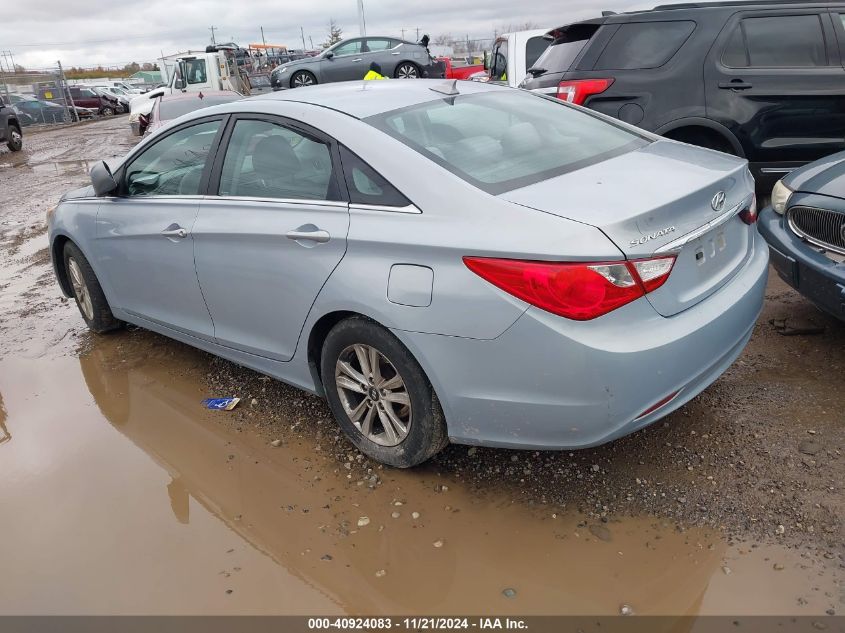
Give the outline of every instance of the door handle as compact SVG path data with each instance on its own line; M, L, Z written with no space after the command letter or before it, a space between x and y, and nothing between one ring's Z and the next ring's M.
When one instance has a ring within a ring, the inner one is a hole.
M161 235L170 238L186 238L188 234L187 230L175 224L173 224L166 229L161 232Z
M328 231L316 229L306 230L301 230L302 226L300 229L289 231L286 235L287 238L295 241L310 241L318 243L325 243L332 239Z
M741 79L734 79L727 82L719 82L718 87L722 89L741 90L749 89L753 87L753 84L746 82Z
M362 61L362 58L357 58L350 61L354 62L358 62Z
M400 55L400 52L398 51L394 52L393 52L390 54L396 56Z

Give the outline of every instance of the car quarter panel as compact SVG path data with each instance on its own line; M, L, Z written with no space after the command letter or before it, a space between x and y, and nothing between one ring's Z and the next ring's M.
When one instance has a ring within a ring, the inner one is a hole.
M410 332L394 331L420 362L438 393L447 418L449 436L454 442L505 447L554 449L587 447L604 443L650 424L696 396L730 366L744 348L763 303L768 269L768 254L761 236L755 236L754 254L739 274L705 301L673 317L660 317L643 298L590 322L573 322L532 307L498 339L484 341ZM680 389L676 399L652 413L639 418L641 413Z

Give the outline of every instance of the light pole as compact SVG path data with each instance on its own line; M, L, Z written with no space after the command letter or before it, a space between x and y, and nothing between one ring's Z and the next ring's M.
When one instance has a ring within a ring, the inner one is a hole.
M363 0L357 0L358 11L359 23L360 36L362 37L366 36L366 26L364 10Z

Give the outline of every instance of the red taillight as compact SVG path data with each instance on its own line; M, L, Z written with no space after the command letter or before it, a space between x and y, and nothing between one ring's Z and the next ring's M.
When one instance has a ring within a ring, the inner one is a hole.
M557 97L565 101L578 105L583 105L588 97L601 93L608 89L615 79L611 78L605 78L603 79L589 79L562 81L558 85Z
M752 225L757 221L758 217L757 207L756 202L756 193L753 198L750 206L739 213L739 216L742 221L748 225Z
M572 263L469 257L463 257L464 264L476 274L505 291L531 304L554 314L575 320L590 320L612 311L643 296L661 286L670 274L675 260L674 255L660 258L618 262Z

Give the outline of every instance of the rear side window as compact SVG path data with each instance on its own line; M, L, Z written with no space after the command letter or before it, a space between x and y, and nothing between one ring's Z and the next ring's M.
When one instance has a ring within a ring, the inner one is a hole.
M695 29L695 23L691 21L672 21L670 22L648 22L623 24L613 36L595 65L595 70L625 70L658 68L668 62L678 51Z
M341 145L340 150L344 175L349 193L351 203L384 206L405 207L411 204L408 200L385 179L360 158L345 147Z
M752 67L804 67L827 66L828 62L823 31L819 14L810 15L780 16L745 18L734 29L722 54L722 63L726 66L735 68Z
M593 35L598 29L598 25L586 24L575 24L555 30L552 34L553 39L551 43L533 64L526 67L543 69L549 72L564 72L570 69L571 65Z

